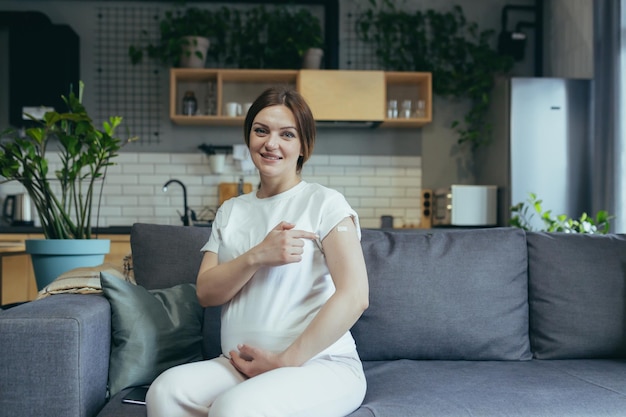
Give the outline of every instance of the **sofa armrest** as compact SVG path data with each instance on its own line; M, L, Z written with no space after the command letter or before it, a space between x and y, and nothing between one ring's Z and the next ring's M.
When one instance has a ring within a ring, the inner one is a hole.
M105 403L111 338L110 305L103 296L94 295L60 294L31 302L0 312L0 415L5 416L90 417L95 416Z

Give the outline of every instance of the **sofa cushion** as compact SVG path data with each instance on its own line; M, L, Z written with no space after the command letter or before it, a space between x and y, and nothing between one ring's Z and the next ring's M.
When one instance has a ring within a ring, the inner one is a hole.
M181 283L195 283L202 258L201 249L209 238L212 228L204 227L191 227L135 223L131 229L131 246L133 261L134 274L136 282L148 289L163 288L168 288Z
M211 232L211 227L192 227L137 223L131 229L131 244L135 277L137 283L149 289L158 288L164 288L182 283L195 283L203 254L200 250L208 240ZM202 334L204 335L203 342L203 354L205 358L212 358L221 354L220 330L221 317L221 307L205 308Z
M524 232L518 229L505 228L474 230L441 229L406 231L363 230L362 242L370 284L370 306L352 329L361 358L365 360L414 359L517 360L529 359L527 287L527 252Z
M109 300L111 307L111 323L112 335L109 371L109 389L111 396L127 387L149 384L163 371L175 365L202 359L202 336L201 332L202 318L202 309L197 300L194 284L181 284L167 289L147 290L143 287L131 284L104 272L101 275L101 284L105 297Z
M548 359L626 357L626 235L592 235L534 232L528 233L529 271L530 335L533 352L537 358Z
M364 363L365 374L368 382L368 388L362 407L349 417L427 416L448 417L471 416L489 417L570 416L607 416L622 417L626 408L626 360L516 361L422 361L396 360L398 361Z

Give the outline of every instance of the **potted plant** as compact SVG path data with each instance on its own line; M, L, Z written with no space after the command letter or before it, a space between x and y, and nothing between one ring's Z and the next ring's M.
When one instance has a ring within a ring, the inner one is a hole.
M543 201L537 197L536 193L529 193L528 199L511 207L512 217L510 221L511 226L523 229L527 231L534 231L533 222L535 214L544 226L538 231L591 234L607 234L610 229L610 222L614 217L604 210L598 211L595 217L589 216L587 213L583 212L578 219L569 217L565 214L553 215L551 210L544 210L542 205Z
M80 81L78 97L72 91L67 98L63 98L69 110L63 114L55 111L46 112L42 120L31 118L37 125L26 129L23 135L9 128L0 134L0 174L8 181L18 181L23 185L35 207L46 240L26 240L26 249L31 255L39 290L44 287L61 273L79 266L93 266L103 262L104 254L108 253L110 244L108 240L92 239L92 221L96 190L101 191L106 170L122 145L122 141L115 136L115 130L122 121L122 117L112 117L103 123L103 131L96 128L82 103L84 84ZM78 264L71 264L67 253L58 263L52 255L64 250L65 246L69 246L69 252L79 252ZM57 149L61 167L53 172L49 153L53 152Z
M197 8L188 8L184 10L167 11L159 24L160 38L158 42L142 46L130 45L129 50L129 55L133 64L141 62L146 52L149 58L155 59L167 66L200 68L204 67L210 45L210 39L223 32L224 28L223 21L214 13L209 10ZM145 29L141 34L145 39L148 33Z
M297 25L297 30L292 32L288 38L298 55L300 67L310 69L320 69L323 56L323 43L322 30L320 22L308 9L300 9L286 16L287 21L295 21ZM279 40L284 34L277 33L275 39Z
M287 69L296 69L301 68L305 54L312 48L318 49L312 53L321 59L320 51L323 45L322 27L318 18L305 8L295 9L282 6L277 6L270 8L260 5L244 12L233 10L224 15L228 20L230 30L224 40L223 53L226 65L234 65L240 68Z
M458 144L469 143L473 149L489 144L491 136L491 127L485 120L490 105L490 94L493 88L496 75L507 73L512 68L513 60L510 56L499 54L492 45L495 34L493 30L480 31L476 23L468 22L460 6L454 6L451 11L441 12L430 9L423 11L409 12L398 9L392 0L381 0L380 4L375 0L370 0L370 6L358 15L355 28L359 39L372 45L381 66L386 70L401 71L424 71L432 73L434 93L443 97L468 100L472 106L462 121L454 121L451 126L459 135Z

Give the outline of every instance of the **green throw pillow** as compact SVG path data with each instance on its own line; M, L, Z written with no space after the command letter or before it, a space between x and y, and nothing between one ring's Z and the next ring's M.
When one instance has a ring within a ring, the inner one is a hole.
M194 284L181 284L167 289L149 290L137 285L131 284L103 271L100 276L103 293L110 303L112 314L111 319L112 335L109 371L109 389L111 397L126 387L149 384L163 371L173 366L202 359L202 335L201 331L202 319L202 309L197 300Z

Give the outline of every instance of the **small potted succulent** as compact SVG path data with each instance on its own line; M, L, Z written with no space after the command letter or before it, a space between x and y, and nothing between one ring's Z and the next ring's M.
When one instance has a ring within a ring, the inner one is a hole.
M41 121L30 117L37 124L21 133L13 129L7 129L0 134L0 174L8 181L18 181L24 187L36 209L45 240L26 240L26 249L31 255L39 290L44 287L61 273L79 266L93 266L103 262L104 254L108 253L110 245L108 240L92 239L92 218L97 216L93 211L98 194L101 190L107 167L113 164L112 159L116 157L123 142L115 136L115 131L122 121L122 117L111 117L103 123L102 131L96 128L82 103L84 84L80 82L78 96L71 92L68 97L62 97L69 109L64 114L54 111L46 112ZM52 255L65 250L64 246L70 246L69 251L80 254L77 265L69 263L69 253L64 253L61 263L57 264ZM52 165L60 159L60 167L52 173ZM44 265L38 266L37 261L43 261ZM49 158L51 153L59 157Z

